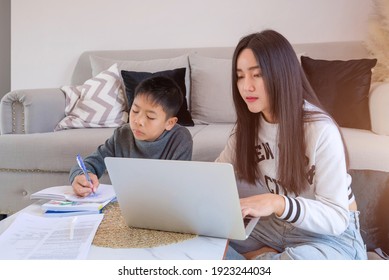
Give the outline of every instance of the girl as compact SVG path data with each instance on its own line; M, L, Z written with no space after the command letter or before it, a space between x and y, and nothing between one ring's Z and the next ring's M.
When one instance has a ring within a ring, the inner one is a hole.
M280 34L271 29L243 37L236 47L233 58L232 88L235 107L237 114L237 122L231 137L217 161L222 162L229 162L233 164L238 178L263 189L261 194L241 199L242 216L262 217L250 237L244 241L231 241L227 258L244 258L235 251L243 254L245 258L266 259L366 259L366 251L359 230L358 214L355 199L350 186L351 178L347 171L346 150L337 124L323 109L305 76L291 44Z

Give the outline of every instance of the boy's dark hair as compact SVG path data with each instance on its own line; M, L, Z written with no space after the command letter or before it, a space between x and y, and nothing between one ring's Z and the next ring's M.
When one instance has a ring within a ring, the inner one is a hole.
M150 99L152 102L161 106L165 112L168 118L176 116L183 102L183 96L181 91L179 87L176 82L172 79L168 77L164 76L154 76L149 78L142 81L135 89L134 98L139 95Z

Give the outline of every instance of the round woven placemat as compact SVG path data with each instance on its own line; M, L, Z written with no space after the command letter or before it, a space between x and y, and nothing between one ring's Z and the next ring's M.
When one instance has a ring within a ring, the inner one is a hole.
M125 222L117 202L112 202L103 209L104 217L97 231L92 243L97 246L115 248L149 248L181 242L195 237L198 235L169 232L128 227Z

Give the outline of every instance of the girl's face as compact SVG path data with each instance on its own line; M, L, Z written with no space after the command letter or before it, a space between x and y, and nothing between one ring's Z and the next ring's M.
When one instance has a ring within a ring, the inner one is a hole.
M271 113L269 100L268 95L266 91L262 74L260 67L251 49L243 49L237 58L237 67L236 71L237 79L237 87L241 96L246 103L249 111L253 113L257 113L262 112L262 113L267 122L274 122L274 119Z
M143 95L137 95L134 100L130 110L129 123L134 136L136 139L146 141L154 141L166 130L171 130L177 121L177 117L168 118L165 112L161 106L157 104L152 103L148 98Z

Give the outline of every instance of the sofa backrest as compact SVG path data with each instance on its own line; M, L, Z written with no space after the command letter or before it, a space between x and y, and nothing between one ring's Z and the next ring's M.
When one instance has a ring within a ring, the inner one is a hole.
M136 60L136 61L167 58L171 58L187 54L194 54L216 58L231 58L233 53L234 47L210 47L208 48L188 48L166 49L127 50L104 50L86 51L80 55L80 56L73 72L71 80L72 85L77 85L82 84L88 79L92 77L92 70L90 60L90 55L119 60ZM361 41L346 41L344 42L328 42L318 43L294 44L293 46L297 54L303 54L317 59L342 60L361 58L368 57L368 53Z
M117 60L134 61L138 61L158 59L174 58L179 56L193 54L217 58L231 58L233 53L233 48L229 47L217 48L191 48L169 49L157 49L135 50L109 50L91 51L87 51L81 54L74 70L71 81L73 85L82 84L86 80L92 77L92 68L90 60L90 55Z
M187 71L185 79L186 91L186 98L193 120L198 123L235 123L236 117L231 92L231 63L234 47L212 47L208 48L195 48L140 50L111 50L87 51L81 54L73 74L72 85L80 85L90 78L107 69L114 63L118 63L119 70L147 72L156 72L186 67ZM368 53L361 42L335 42L331 43L322 43L300 44L293 45L297 56L302 55L317 59L338 60L345 60L368 57Z

